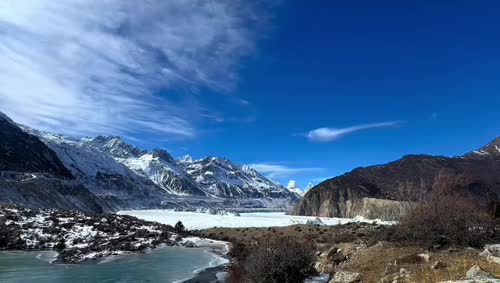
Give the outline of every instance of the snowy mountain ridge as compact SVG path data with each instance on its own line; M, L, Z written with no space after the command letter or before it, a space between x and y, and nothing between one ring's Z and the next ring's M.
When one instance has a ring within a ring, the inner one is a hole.
M238 165L227 159L215 157L208 157L196 160L189 157L185 157L177 160L184 167L186 171L199 185L202 189L210 195L219 197L224 196L245 198L254 197L284 197L291 194L296 194L289 191L281 185L273 182L262 175L254 169L246 165Z
M313 187L313 184L311 183L310 182L305 190L304 190L298 187L296 181L292 180L290 180L287 186L287 188L288 190L297 194L303 197L307 191Z
M196 196L218 198L285 198L298 199L299 195L268 179L252 168L246 165L238 165L225 158L210 157L194 160L188 156L175 160L165 149L155 149L151 151L140 149L126 142L117 136L99 136L95 138L88 138L76 139L24 127L25 131L37 136L53 150L73 174L79 177L87 183L93 183L99 174L107 176L122 176L128 181L138 184L142 187L154 184L156 188L170 195L185 196ZM94 188L94 191L103 191L104 188Z

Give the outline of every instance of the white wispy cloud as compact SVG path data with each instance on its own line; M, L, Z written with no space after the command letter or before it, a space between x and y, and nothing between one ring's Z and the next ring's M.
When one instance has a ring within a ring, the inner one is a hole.
M305 136L312 142L331 142L339 139L349 134L365 130L372 129L392 127L396 127L400 125L402 121L390 121L392 122L374 123L360 125L344 128L320 128L313 130L309 131Z
M300 174L318 172L325 170L323 168L307 167L300 168L284 166L284 165L264 163L256 163L254 164L250 164L248 165L261 173L272 179L277 178L286 178L294 176Z
M216 1L182 0L70 0L64 1L42 0L1 0L0 8L0 109L17 121L37 128L75 135L115 134L135 135L137 130L165 136L192 137L197 134L192 120L203 119L200 114L202 108L195 99L182 99L171 97L169 90L179 88L188 94L202 86L222 90L230 89L237 80L237 72L240 59L254 51L255 31L248 28L260 24L259 15L251 4L243 1L224 0Z

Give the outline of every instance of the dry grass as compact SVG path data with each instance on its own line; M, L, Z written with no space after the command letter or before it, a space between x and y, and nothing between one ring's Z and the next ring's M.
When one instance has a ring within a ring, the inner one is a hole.
M260 240L284 236L293 238L297 240L320 245L329 245L344 242L363 241L369 238L380 229L385 229L382 227L377 228L371 225L363 225L353 224L351 225L319 227L308 225L298 225L283 227L261 228L215 228L199 231L197 234L203 237L228 241L235 243L237 242L249 246L256 244Z
M255 245L257 241L283 235L294 238L300 241L315 245L320 252L324 252L335 246L342 248L349 258L348 263L342 266L343 270L362 273L363 282L381 282L381 278L388 275L393 275L403 268L410 272L409 282L437 282L451 280L463 279L468 269L476 265L493 274L500 277L500 265L488 261L479 255L481 251L472 249L436 250L429 252L430 259L427 263L416 256L427 252L425 247L396 242L382 242L378 244L373 239L380 240L379 235L392 230L387 227L361 226L357 227L353 226L314 227L306 225L298 225L287 227L265 228L217 228L205 230L200 232L202 236L218 239L228 240L234 243L239 243L239 249L235 249L234 257L238 258L238 254L246 253L248 247ZM446 266L436 270L430 268L439 259ZM375 243L367 246L371 241Z
M345 268L362 274L363 282L381 282L382 277L396 274L403 268L410 272L410 276L407 282L418 282L427 283L463 279L468 271L472 266L477 265L483 269L497 276L500 276L500 265L488 261L483 257L480 256L477 250L440 251L428 253L430 258L428 262L417 255L427 253L422 247L411 246L399 247L386 243L386 244L374 246L365 250L353 254L350 263ZM441 261L445 266L442 268L434 270L430 267L437 261Z

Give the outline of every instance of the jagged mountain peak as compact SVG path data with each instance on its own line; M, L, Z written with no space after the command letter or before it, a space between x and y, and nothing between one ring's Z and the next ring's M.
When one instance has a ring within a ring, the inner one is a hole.
M256 176L261 176L261 174L252 167L248 165L242 165L241 167L244 172L253 176L258 177Z
M124 141L121 137L117 136L98 136L93 139L86 139L83 141L103 151L107 152L114 157L123 158L138 157L142 155L147 153L147 151L134 146Z
M157 148L152 151L153 157L156 157L160 159L169 163L176 163L176 161L166 150Z
M185 155L182 157L177 159L177 161L181 164L189 164L193 162L194 161L192 157L189 155Z
M209 156L198 160L193 160L189 158L183 158L178 161L185 167L188 174L209 194L215 196L246 197L288 197L294 199L298 199L297 195L289 191L281 185L274 182L263 176L254 169L246 165L239 165L225 158Z

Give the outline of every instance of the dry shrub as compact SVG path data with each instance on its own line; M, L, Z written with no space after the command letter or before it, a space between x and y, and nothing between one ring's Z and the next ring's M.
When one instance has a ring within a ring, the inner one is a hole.
M469 181L462 175L439 174L436 178L431 191L414 204L401 219L400 223L397 228L398 236L405 240L432 246L460 246L481 247L486 243L492 240L492 235L494 235L494 223L485 210L478 205L469 197L462 194Z
M315 273L314 267L315 257L315 252L314 248L289 237L277 238L267 239L259 243L251 252L246 260L245 267L248 276L252 282L264 283L269 282L284 282L282 283L302 282L306 278Z
M409 182L410 181L400 183L397 189L395 194L396 200L409 202L412 203L420 202L428 192L429 189L427 188L425 183L422 178L419 183Z
M229 283L243 283L250 282L248 278L248 275L242 265L235 265L233 266L232 266L229 272Z

